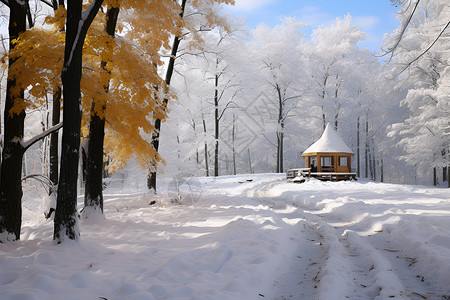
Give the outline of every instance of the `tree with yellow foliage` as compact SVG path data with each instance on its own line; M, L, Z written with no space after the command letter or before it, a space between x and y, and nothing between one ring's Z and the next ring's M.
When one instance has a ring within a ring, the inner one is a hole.
M106 137L106 148L113 159L113 167L122 166L131 155L135 154L142 165L147 167L150 161L154 166L160 159L154 151L147 137L152 132L155 118L165 118L165 112L158 96L158 86L164 86L163 80L158 76L157 67L162 64L161 59L158 54L161 48L166 48L170 37L176 28L177 16L177 8L173 0L158 1L160 6L158 10L160 14L155 13L154 3L146 3L127 1L118 1L108 6L104 29L105 41L99 43L98 35L92 40L91 49L100 49L100 64L101 70L100 87L86 90L96 91L97 95L87 93L84 99L89 100L88 94L93 99L90 114L86 177L85 204L82 217L89 218L92 213L102 213L103 207L102 182L103 160L103 139L105 135L105 118L108 122ZM119 31L126 26L133 28L115 39L115 32L119 9L124 14L119 23ZM154 20L149 20L149 16L155 16ZM99 89L103 92L102 96L98 94ZM96 61L96 57L92 57L91 61Z
M4 242L8 240L16 240L20 238L21 218L21 204L22 192L21 183L22 159L24 150L21 143L24 133L24 128L25 110L22 108L15 112L12 111L12 107L17 104L21 106L24 96L24 90L17 83L14 73L8 71L7 85L4 116L4 147L2 155L2 161L0 179L0 242ZM15 1L9 1L8 4L10 11L9 25L10 51L14 51L15 41L21 33L26 30L26 20L28 1L23 2ZM15 63L16 59L9 59L9 65L10 69Z
M88 146L86 169L85 198L84 200L83 217L88 219L90 214L97 212L97 214L103 214L103 181L103 150L105 130L105 113L107 100L100 96L100 99L93 98L89 127ZM116 26L120 8L118 2L116 6L108 5L106 16L105 32L112 38L115 37ZM107 94L109 90L111 70L107 67L111 60L103 57L101 61L101 69L106 72L107 77L102 88ZM105 45L111 53L112 44L112 40L108 40ZM111 57L108 53L106 56Z
M21 179L23 155L28 148L36 142L61 127L57 126L27 141L23 141L24 133L24 126L26 102L24 93L26 86L22 84L18 74L21 70L21 55L17 48L20 36L26 32L26 21L28 18L29 28L33 27L33 22L28 1L6 0L1 0L2 3L8 6L10 10L9 21L9 45L8 74L4 115L4 147L2 155L0 182L0 242L12 241L20 239L22 209L21 205L22 193Z
M115 142L109 144L109 149L117 161L123 162L135 152L142 163L148 163L149 158L153 160L159 159L143 136L154 128L149 126L154 118L164 118L161 105L155 96L156 86L163 86L155 66L162 64L158 52L162 47L168 48L168 42L177 21L177 11L172 0L139 1L135 0L121 1L106 1L110 7L106 17L111 18L115 6L126 12L133 12L132 18L124 18L124 26L119 27L127 29L123 37L115 39L103 29L100 22L96 22L87 34L84 52L85 59L83 73L80 87L83 92L83 107L90 107L90 117L98 120L106 118L114 132ZM76 224L76 176L78 153L74 146L79 147L80 139L79 121L82 117L77 115L76 123L77 130L70 131L66 141L63 134L63 146L61 162L61 173L55 219L54 238L60 242L66 238L77 239L79 234ZM66 116L67 101L65 75L70 68L63 67L64 121L81 111L79 103L77 111L73 110ZM68 6L65 64L70 61L70 54L67 50L68 44L70 8ZM76 78L81 77L81 61L77 61ZM95 155L102 156L101 147L96 147ZM97 143L101 137L101 127L99 136L95 137ZM92 99L96 99L92 105L86 105L86 101L91 104ZM101 184L101 178L95 181ZM84 12L90 12L89 7ZM76 145L74 136L78 140Z
M184 20L180 19L180 6L173 0L146 1L130 0L124 1L104 0L110 6L106 14L102 13L94 21L94 11L100 9L100 1L92 1L81 13L80 3L70 2L67 11L66 32L60 30L64 26L66 12L64 8L57 9L55 16L46 17L47 25L53 25L53 29L38 28L25 32L19 39L17 55L18 62L15 74L23 89L27 88L28 99L24 99L22 106L38 105L55 86L61 85L59 74L62 68L62 77L65 127L63 135L63 146L56 213L54 238L60 243L66 238L77 239L79 235L77 228L76 195L81 118L80 103L85 117L83 123L90 121L90 130L97 130L93 123L106 123L105 149L113 158L112 168L121 168L129 157L135 154L140 164L155 166L161 159L151 143L151 135L155 130L156 121L165 119L167 100L174 97L170 94L163 79L158 74L158 70L163 64L160 54L170 50L170 39L178 34L179 30L187 26ZM115 38L104 29L112 8L120 6L121 16L117 29L118 34ZM101 178L98 171L95 176L97 192L87 196L88 200L96 200L101 190ZM95 163L98 167L104 153L98 145L91 152L96 154ZM102 129L100 125L100 138L91 132L91 141L100 142ZM51 39L54 43L47 43Z
M64 126L62 138L61 161L60 175L54 223L54 239L59 243L63 242L66 238L73 240L79 239L79 229L77 225L78 214L76 209L77 201L77 183L78 165L80 142L81 115L81 90L80 85L82 73L82 67L83 47L86 35L89 28L104 0L93 0L87 8L83 11L82 4L83 0L68 0L65 42L64 62L61 75L63 90L63 98L64 102L63 115Z

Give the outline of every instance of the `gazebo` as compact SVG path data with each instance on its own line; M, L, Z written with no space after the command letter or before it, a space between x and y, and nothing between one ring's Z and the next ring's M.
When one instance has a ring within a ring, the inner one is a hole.
M337 133L332 126L328 123L322 135L319 139L303 152L302 156L304 156L306 160L306 168L310 170L309 175L321 179L334 180L355 178L356 174L351 172L351 158L354 154Z

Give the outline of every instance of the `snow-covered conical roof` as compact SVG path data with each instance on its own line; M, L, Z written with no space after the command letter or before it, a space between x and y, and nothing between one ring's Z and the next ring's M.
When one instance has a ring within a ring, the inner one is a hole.
M332 126L328 123L320 139L318 140L303 152L303 154L310 153L349 153L353 154L352 150L348 147L342 139L337 133Z

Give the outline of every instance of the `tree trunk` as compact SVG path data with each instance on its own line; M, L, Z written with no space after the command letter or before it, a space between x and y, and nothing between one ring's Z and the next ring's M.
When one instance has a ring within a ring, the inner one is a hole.
M436 186L438 185L437 173L437 169L435 166L433 169L433 185Z
M214 171L214 175L215 177L219 176L219 120L219 104L218 91L219 75L215 74L215 92L214 96L215 114L215 140ZM218 66L218 62L217 60L217 64Z
M369 145L368 128L368 118L366 115L365 132L365 178L368 178L369 164L369 159L368 155L369 149Z
M443 167L443 182L444 182L448 180L447 173L447 167Z
M198 166L200 163L199 154L198 141L196 129L196 124L194 119L192 119L192 125L194 133L194 139L196 147L196 165Z
M41 158L41 169L42 167L41 173L44 174L48 175L49 173L49 144L50 140L48 139L44 139L42 143ZM49 122L50 111L49 110L49 104L47 100L46 98L46 100L45 111L43 116L43 120L41 122L42 128L42 132L43 132L50 128L51 126Z
M335 94L335 114L334 118L335 128L336 132L338 129L338 120L341 107L341 103L338 100L338 94L340 85L338 82L338 74L336 74Z
M49 164L49 176L54 186L58 186L59 168L59 155L58 151L59 145L59 132L55 132L50 135ZM53 91L52 108L52 126L56 125L60 122L61 108L61 95L62 91L60 86L55 86ZM64 6L64 0L52 0L53 8L55 12L60 6ZM59 30L64 31L64 27ZM52 190L49 191L52 193Z
M447 187L450 188L450 166L447 166L447 183L448 183Z
M64 105L63 114L64 126L62 138L61 165L56 208L54 223L54 239L59 243L63 242L66 237L72 240L77 240L80 234L78 226L77 201L77 185L78 167L80 144L80 130L81 120L80 83L82 71L82 50L87 31L103 1L104 0L94 0L87 9L86 14L82 19L82 0L68 1L66 28L66 40L65 47L64 64L62 72L63 93Z
M374 142L372 139L372 163L373 175L373 179L375 182L377 177L376 170L376 160L375 149Z
M25 152L24 152L22 156L22 174L21 176L22 178L27 176L28 175L27 168L26 159L27 161L27 156Z
M24 95L23 88L15 95L12 91L16 85L16 80L14 75L8 72L6 97L5 99L4 122L4 147L2 155L2 161L0 177L0 242L4 242L8 240L20 240L22 212L21 202L23 193L21 184L22 162L24 150L20 143L23 139L24 131L25 110L23 109L17 114L10 114L10 110L16 102L23 101ZM26 18L28 1L9 1L10 14L9 23L10 52L14 50L15 44L11 42L18 38L19 34L26 30ZM15 63L15 59L9 59L9 67Z
M208 156L208 150L206 138L207 133L205 119L203 118L203 124L204 140L205 138L204 145L204 151L205 161L206 177L209 177L209 173ZM201 116L203 117L203 115Z
M323 84L322 97L321 95L322 101L324 101L326 93L326 89L327 81L329 76L327 74L324 78ZM324 130L325 130L327 125L325 111L323 104L321 106L322 115L323 129Z
M80 145L80 127L81 123L80 94L81 67L82 57L82 44L77 43L76 39L78 32L78 24L81 18L81 14L82 10L81 1L68 1L66 37L65 54L65 62L62 73L63 93L64 104L63 115L64 124L62 139L61 164L59 184L54 222L54 238L59 243L63 241L65 237L74 240L79 238L77 207L77 186L78 164ZM71 61L69 63L69 57L71 57Z
M103 186L103 150L104 138L105 118L98 115L99 111L94 108L95 101L92 106L91 118L89 126L89 139L87 155L86 174L85 192L83 214L83 218L89 218L91 214L97 212L101 214L103 213L103 192L102 194ZM99 110L105 111L106 105L102 105Z
M248 149L248 156L249 168L250 174L253 174L253 170L252 166L251 159L250 149Z
M278 132L277 135L277 173L283 173L284 166L283 165L283 151L284 137L284 133L282 132Z
M372 156L372 152L370 148L368 150L368 165L370 177L371 180L374 180L373 175L373 171Z
M170 57L165 79L166 88L169 89L174 69L175 61L181 39L177 36L175 36L171 51L171 55ZM156 118L154 128L152 136L152 145L157 154L159 149L159 140L161 128L161 120ZM156 184L156 165L154 169L150 170L147 181L147 185L148 189L153 189L155 193L157 189ZM181 7L180 17L183 18L185 7L187 0L182 0ZM163 101L164 108L166 108L168 103L168 98L165 98Z
M277 138L277 173L282 173L284 168L283 164L284 156L283 158L284 130L284 105L281 93L281 90L277 83L276 87L278 98L279 105L278 110L278 117Z
M235 142L235 116L233 113L233 118L232 135L232 150L233 168L233 175L235 175L237 174L236 163L236 159Z
M106 103L104 102L100 103L94 99L92 104L91 119L89 126L89 138L86 176L85 195L83 213L83 218L89 218L91 213L98 213L103 214L103 154L105 119ZM105 30L109 36L114 38L117 21L120 8L109 6L107 12L107 20ZM110 75L110 71L106 69L107 61L102 60L101 65L102 69ZM109 83L110 79L109 78L104 87L105 92L108 93L109 89Z
M360 117L358 117L357 120L357 176L360 177Z
M322 108L322 114L323 130L327 129L326 128L326 124L327 126L325 111L324 107L322 105L321 110Z
M383 159L381 159L380 164L380 181L383 182L384 182L384 164Z
M50 139L50 169L49 171L50 179L55 186L59 185L58 184L58 175L59 157L58 150L59 138L59 134L60 133L56 132L51 134ZM61 96L61 87L56 87L53 95L52 112L52 126L57 125L60 121L60 116L61 102L60 104Z

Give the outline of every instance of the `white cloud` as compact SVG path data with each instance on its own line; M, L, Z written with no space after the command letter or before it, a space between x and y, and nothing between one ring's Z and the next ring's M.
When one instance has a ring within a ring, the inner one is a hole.
M297 20L301 22L303 22L314 28L320 25L328 23L333 18L330 14L323 11L318 7L312 6L305 6L307 7L303 7L300 11L295 12L297 16Z
M379 22L380 21L378 17L372 16L357 16L352 18L352 23L361 28L365 30L371 29L375 27Z
M235 6L230 7L231 10L240 11L250 12L258 9L270 4L272 4L278 1L279 0L235 0L236 3Z

